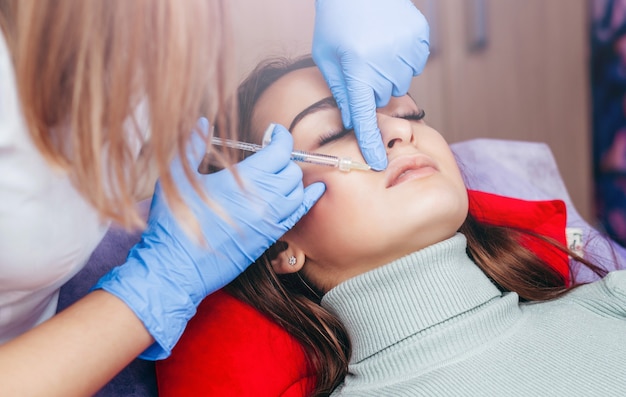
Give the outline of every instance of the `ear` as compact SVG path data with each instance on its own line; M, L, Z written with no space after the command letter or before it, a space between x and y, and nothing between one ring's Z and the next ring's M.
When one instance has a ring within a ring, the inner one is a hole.
M304 251L297 246L293 244L283 241L284 246L286 247L283 251L278 253L275 258L271 260L271 264L276 274L286 274L298 272L304 265L306 258Z

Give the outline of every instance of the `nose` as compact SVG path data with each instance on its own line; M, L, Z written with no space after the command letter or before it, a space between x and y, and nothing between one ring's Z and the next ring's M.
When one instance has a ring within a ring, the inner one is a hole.
M414 134L411 122L410 121L402 118L394 117L382 114L378 114L378 122L384 144L387 151L400 144L411 144L414 140Z

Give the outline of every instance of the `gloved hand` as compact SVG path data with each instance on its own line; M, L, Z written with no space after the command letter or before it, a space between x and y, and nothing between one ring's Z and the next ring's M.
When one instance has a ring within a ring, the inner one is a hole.
M172 173L180 192L198 220L208 246L202 247L194 237L185 233L177 222L166 202L159 182L156 186L146 228L139 243L132 248L125 264L112 270L101 279L94 288L102 288L123 300L143 322L157 342L140 356L147 359L158 359L167 357L203 298L232 281L302 217L324 192L325 187L321 182L303 188L301 169L289 158L294 145L290 134L284 127L276 126L269 146L235 165L246 188L242 190L231 172L226 169L210 175L195 174L218 210L208 207L194 190L185 176L180 159L172 163ZM192 169L198 166L206 150L205 141L196 134L187 154ZM200 122L203 132L208 130L208 121L202 118Z
M412 78L422 72L429 54L429 27L427 21L410 0L316 0L316 13L312 54L341 110L343 123L346 128L354 128L362 152L369 165L378 170L386 168L387 160L376 118L375 109L386 105L392 95L401 96L408 92Z

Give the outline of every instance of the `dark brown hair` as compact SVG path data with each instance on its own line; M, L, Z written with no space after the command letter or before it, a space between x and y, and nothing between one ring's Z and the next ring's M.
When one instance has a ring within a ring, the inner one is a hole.
M310 373L316 377L316 384L311 396L327 396L346 377L351 348L346 330L336 317L320 306L321 292L313 289L312 284L304 280L301 274L278 275L273 271L270 261L285 248L279 241L227 287L229 292L258 310L283 327L301 343L307 353ZM601 277L607 272L588 262L550 238L538 235L526 230L495 226L482 223L469 214L459 231L467 237L469 255L501 291L512 291L518 293L521 299L527 301L543 301L559 297L571 289L564 276L521 243L528 238L539 239L555 249L566 253L590 268ZM265 61L258 66L239 87L238 96L240 116L239 125L245 133L253 131L252 116L255 104L264 91L283 75L295 70L316 65L309 56L293 60L281 58ZM252 135L248 139L255 140Z

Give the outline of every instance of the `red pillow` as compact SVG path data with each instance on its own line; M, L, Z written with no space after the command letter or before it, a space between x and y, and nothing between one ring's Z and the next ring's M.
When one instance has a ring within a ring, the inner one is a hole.
M474 190L468 190L469 204L469 211L476 219L492 225L513 227L533 232L543 236L550 237L566 247L566 226L567 216L565 203L561 200L531 201L511 198ZM568 285L570 282L569 262L567 254L559 250L544 241L532 236L524 236L522 244L533 251L556 270L562 274Z
M314 384L314 377L308 375L304 352L296 340L280 327L249 306L221 290L204 300L168 359L156 363L159 397L204 396L222 396L287 397L306 396ZM469 190L469 212L479 220L496 225L512 226L533 231L553 238L565 245L566 207L561 200L541 201L527 201ZM536 239L528 239L525 244L550 263L568 279L569 273L567 256Z
M191 320L169 358L156 362L159 397L204 396L274 397L279 396L289 397L306 396L313 385L313 377L308 377L305 355L298 342L279 326L262 315L254 309L223 291L218 291L205 299L200 305L197 313Z

